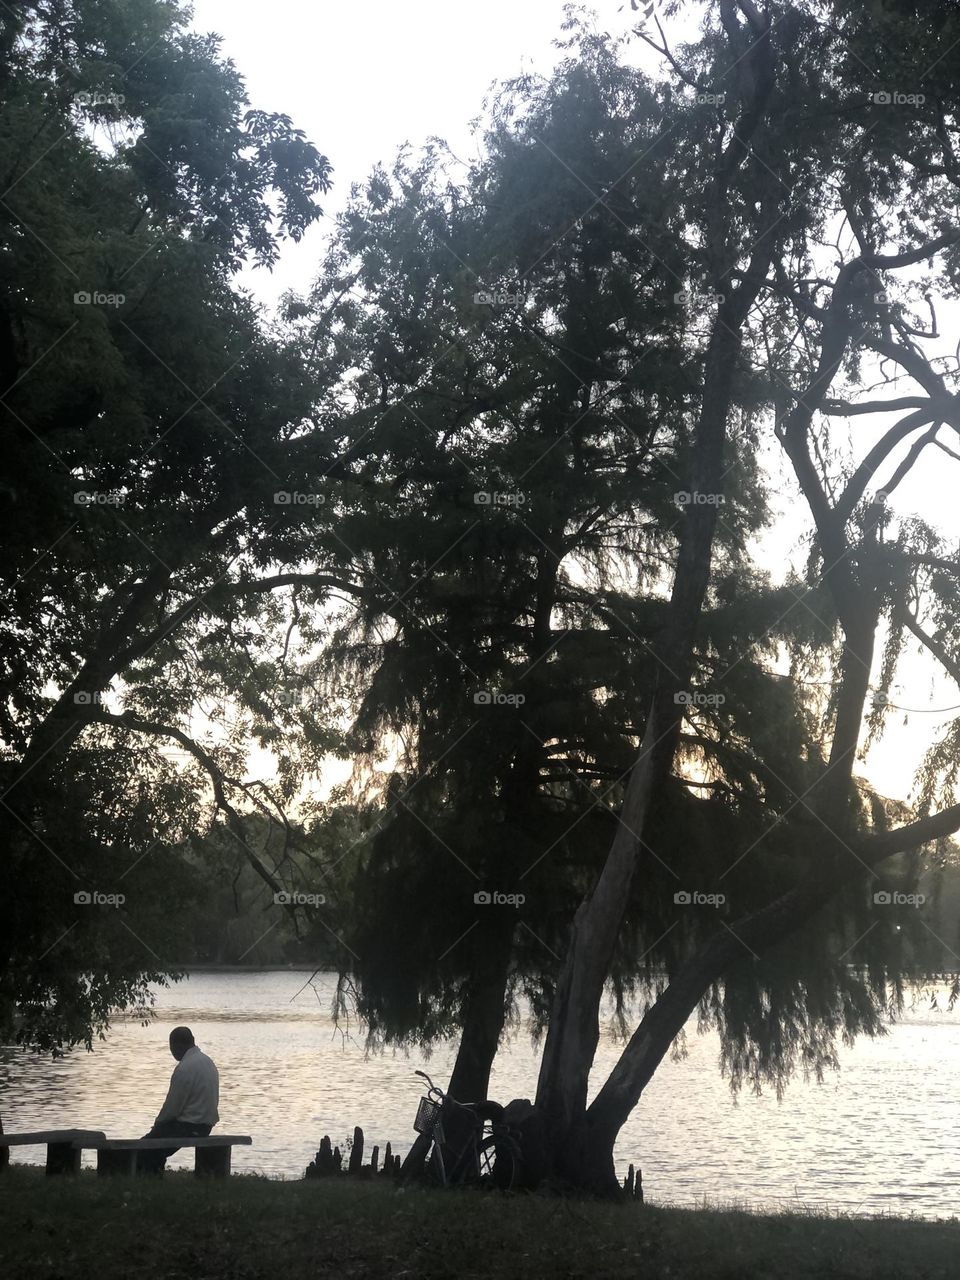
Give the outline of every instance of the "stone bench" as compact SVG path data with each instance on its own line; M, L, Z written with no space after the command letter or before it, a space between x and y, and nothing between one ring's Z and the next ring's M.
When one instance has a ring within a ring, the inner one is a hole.
M79 1172L82 1149L106 1140L104 1132L76 1129L0 1134L0 1150L23 1145L47 1145L46 1174L50 1175Z
M108 1139L100 1133L92 1141L81 1137L76 1143L78 1160L81 1149L97 1150L97 1171L99 1176L136 1174L137 1155L139 1151L179 1148L195 1148L195 1173L199 1176L227 1177L230 1173L232 1148L237 1145L252 1145L252 1137L244 1135L213 1135L205 1137L185 1137L122 1139Z

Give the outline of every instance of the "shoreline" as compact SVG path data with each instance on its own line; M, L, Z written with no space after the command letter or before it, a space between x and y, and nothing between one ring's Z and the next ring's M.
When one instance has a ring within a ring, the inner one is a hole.
M309 973L332 973L336 970L318 970L307 967L292 965L211 965L202 964L195 965L171 966L171 972L178 971L188 976L194 973L220 973L241 972L245 973L268 972Z

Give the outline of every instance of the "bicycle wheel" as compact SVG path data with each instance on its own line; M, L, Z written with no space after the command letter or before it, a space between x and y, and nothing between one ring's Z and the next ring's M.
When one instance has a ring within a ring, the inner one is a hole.
M490 1135L479 1144L478 1153L480 1180L482 1185L491 1186L501 1190L511 1190L517 1178L519 1159L512 1139Z

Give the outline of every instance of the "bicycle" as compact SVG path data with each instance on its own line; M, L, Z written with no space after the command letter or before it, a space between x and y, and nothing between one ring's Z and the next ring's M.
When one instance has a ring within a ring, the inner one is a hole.
M431 1143L423 1165L427 1180L442 1187L476 1184L510 1191L518 1177L520 1165L520 1148L509 1124L503 1121L504 1108L495 1102L462 1103L435 1085L427 1073L419 1070L414 1073L427 1082L427 1093L420 1100L414 1124L415 1131ZM450 1118L450 1130L460 1128L459 1121L463 1119L464 1140L459 1149L452 1151L442 1123L445 1114Z

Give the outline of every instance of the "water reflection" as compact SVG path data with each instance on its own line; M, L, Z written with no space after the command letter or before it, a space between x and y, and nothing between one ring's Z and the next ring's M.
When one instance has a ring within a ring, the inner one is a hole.
M640 1160L649 1199L690 1204L703 1197L775 1206L777 1202L840 1208L857 1213L912 1212L929 1216L953 1216L960 1179L955 1154L960 1143L960 1108L951 1085L953 1067L960 1063L960 1015L916 1009L879 1041L862 1041L842 1054L843 1072L820 1086L795 1082L780 1105L773 1096L745 1095L735 1104L717 1069L717 1039L690 1031L688 1058L664 1063L619 1139L619 1163ZM325 1132L341 1144L356 1122L363 1125L368 1146L390 1142L401 1154L408 1149L419 1087L411 1072L423 1063L420 1055L367 1055L360 1036L342 1033L332 1025L333 975L306 986L309 973L272 972L194 975L172 989L157 991L156 1019L146 1028L135 1019L119 1018L105 1043L55 1062L8 1048L0 1051L0 1108L6 1129L100 1127L115 1137L146 1132L164 1097L173 1062L166 1045L170 1027L182 1023L192 1027L198 1043L218 1064L221 1074L220 1131L251 1133L255 1145L234 1150L234 1168L299 1178ZM502 1101L533 1093L538 1055L523 1032L497 1056L490 1095ZM594 1081L597 1088L620 1052L609 1026L600 1043ZM449 1074L456 1045L436 1048L428 1069L442 1080ZM41 1162L44 1149L21 1147L10 1152L13 1162ZM193 1153L179 1153L170 1167L192 1167Z

